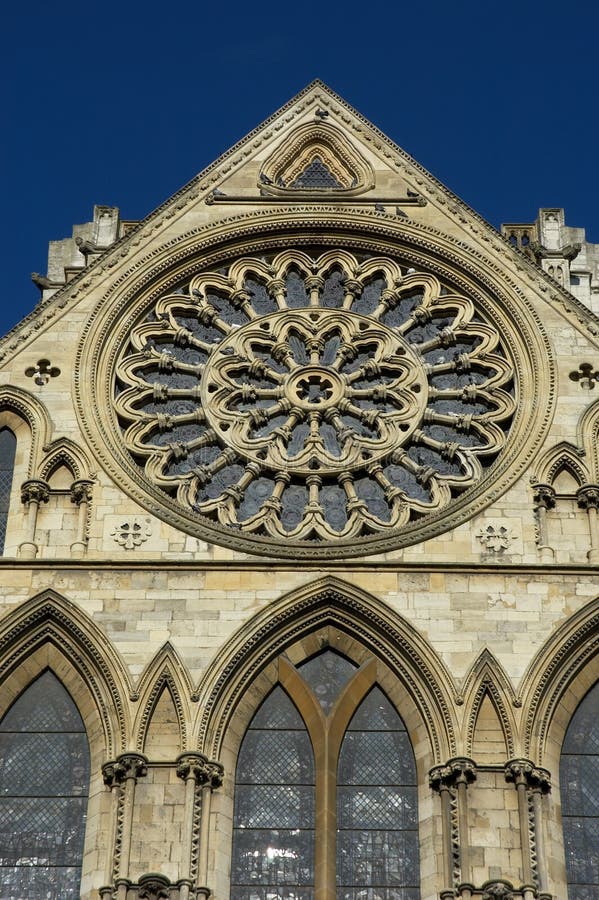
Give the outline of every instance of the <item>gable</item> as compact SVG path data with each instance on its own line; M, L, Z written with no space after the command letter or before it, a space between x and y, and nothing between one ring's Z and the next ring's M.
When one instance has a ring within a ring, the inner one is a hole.
M93 242L78 246L86 267L58 292L51 285L35 317L35 333L24 327L0 345L0 353L19 351L25 376L47 362L46 396L53 392L53 370L73 378L74 388L64 430L85 442L104 471L138 505L180 531L239 551L309 558L371 554L417 544L447 532L484 510L520 479L548 437L556 407L558 358L596 340L597 320L387 138L321 84L315 83L190 183L162 207L106 249ZM71 347L58 366L48 349L66 324ZM562 341L565 326L579 337Z

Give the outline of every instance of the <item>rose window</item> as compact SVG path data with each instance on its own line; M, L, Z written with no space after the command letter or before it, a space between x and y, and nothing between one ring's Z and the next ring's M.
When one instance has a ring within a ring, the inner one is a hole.
M502 449L514 414L513 369L494 326L476 309L473 300L454 291L431 274L407 268L388 258L360 258L340 249L314 257L300 251L284 251L269 259L243 257L224 270L197 275L178 289L157 299L150 313L132 328L129 345L118 363L116 406L128 450L152 484L167 493L184 512L244 535L298 541L329 542L393 531L447 507L455 496L476 485Z

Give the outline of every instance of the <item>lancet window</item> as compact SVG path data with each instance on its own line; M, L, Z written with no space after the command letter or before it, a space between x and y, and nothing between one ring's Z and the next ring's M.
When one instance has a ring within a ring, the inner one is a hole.
M90 768L88 742L81 717L72 699L60 682L51 672L46 671L13 703L0 724L0 879L3 900L75 900L79 894Z
M4 551L6 536L11 493L16 451L16 437L9 428L0 428L0 556Z
M562 749L560 769L560 786L568 887L568 900L592 900L599 895L599 857L597 851L599 844L599 682L587 694L577 709L568 728Z
M280 680L255 714L244 737L238 759L236 776L231 900L262 900L275 895L281 900L310 900L316 895L345 900L376 897L385 900L419 900L419 862L416 773L414 755L403 721L382 689L367 675L368 661L360 667L329 648L295 668L284 658L279 663Z

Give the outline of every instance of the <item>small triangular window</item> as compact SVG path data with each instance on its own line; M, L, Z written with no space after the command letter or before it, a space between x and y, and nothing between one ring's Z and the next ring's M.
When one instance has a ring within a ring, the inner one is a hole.
M301 174L288 186L295 189L307 188L316 189L342 189L343 186L324 163L320 157L316 156L310 161Z

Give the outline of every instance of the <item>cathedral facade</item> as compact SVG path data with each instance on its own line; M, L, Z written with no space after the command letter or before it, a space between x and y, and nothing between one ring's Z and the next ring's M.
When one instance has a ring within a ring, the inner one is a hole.
M3 900L334 900L597 900L599 887L599 246L565 223L563 209L541 209L536 222L506 224L500 234L325 85L316 81L141 222L122 221L117 208L97 206L92 220L50 246L47 275L35 275L42 297L36 309L0 342L0 893Z

